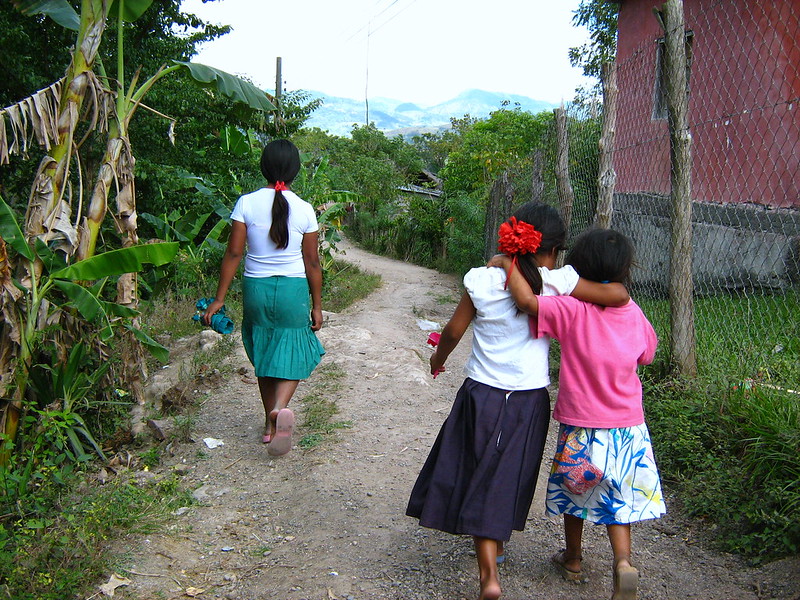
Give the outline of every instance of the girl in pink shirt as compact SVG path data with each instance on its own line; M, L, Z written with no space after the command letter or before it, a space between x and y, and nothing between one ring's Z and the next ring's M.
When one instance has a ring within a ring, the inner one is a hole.
M564 515L566 549L556 554L553 559L563 576L572 581L583 581L581 539L584 520L606 525L613 552L614 600L635 600L638 583L638 571L631 563L630 523L661 516L665 510L659 477L642 409L642 386L637 374L638 365L652 363L657 343L655 331L639 307L631 300L624 306L612 308L589 304L568 296L554 297L537 296L522 278L509 267L511 261L496 257L509 271L509 288L518 307L532 315L530 326L534 337L549 336L561 342L561 361L558 396L553 416L561 423L557 447L547 491L547 513ZM626 236L612 230L594 228L578 237L566 260L582 277L590 281L627 283L633 258L633 246Z

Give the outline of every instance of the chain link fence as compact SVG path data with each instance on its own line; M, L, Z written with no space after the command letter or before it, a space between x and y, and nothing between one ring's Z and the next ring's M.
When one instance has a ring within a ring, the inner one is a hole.
M698 371L741 385L765 384L797 399L800 383L800 98L800 2L701 1L685 1L683 35L686 58L686 118L690 159L688 164L691 217L691 294ZM621 3L616 71L616 107L613 141L604 140L605 150L611 154L613 197L611 226L631 236L638 250L632 291L659 330L662 352L670 350L677 324L670 306L670 265L675 213L671 198L673 190L665 29L647 2ZM598 156L571 138L569 168L573 194L570 229L574 233L594 224L598 205ZM586 103L569 107L570 135L581 130L580 124L610 118L601 107Z

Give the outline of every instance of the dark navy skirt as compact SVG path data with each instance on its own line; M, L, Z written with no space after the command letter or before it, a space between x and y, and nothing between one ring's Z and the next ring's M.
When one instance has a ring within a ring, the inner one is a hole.
M444 423L413 488L406 514L419 519L422 526L454 534L464 534L505 541L509 540L512 530L523 530L533 498L550 420L550 402L546 388L509 393L467 378L458 392L451 412Z

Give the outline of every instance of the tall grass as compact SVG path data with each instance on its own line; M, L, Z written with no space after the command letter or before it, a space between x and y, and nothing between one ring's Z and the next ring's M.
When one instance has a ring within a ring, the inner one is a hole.
M668 336L669 309L666 302L643 301L643 307L659 333L661 343L656 363L644 371L645 405L659 465L666 481L678 487L689 514L716 523L716 541L726 550L761 558L793 554L800 552L800 393L800 335L797 315L800 308L797 292L781 296L748 296L701 298L696 301L697 348L699 377L688 382L668 377Z

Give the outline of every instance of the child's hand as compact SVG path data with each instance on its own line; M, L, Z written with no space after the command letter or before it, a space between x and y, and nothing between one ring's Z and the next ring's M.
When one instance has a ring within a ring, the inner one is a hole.
M489 267L500 267L506 269L510 266L511 262L511 258L505 254L497 254L492 257L488 262L486 266Z
M434 352L431 356L430 361L430 371L434 378L436 378L438 374L446 370L444 364L438 356L438 352Z

